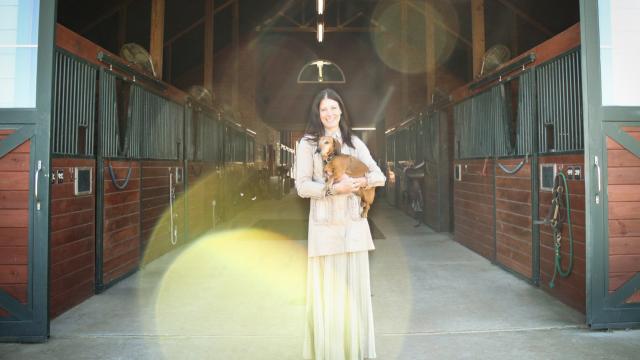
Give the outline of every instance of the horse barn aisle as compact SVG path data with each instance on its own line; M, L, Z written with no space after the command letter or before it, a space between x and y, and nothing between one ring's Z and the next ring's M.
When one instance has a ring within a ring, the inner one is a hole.
M305 254L306 241L274 236L259 240L240 240L242 250L253 248L261 250L244 252L243 257L227 246L227 261L220 261L214 252L195 254L209 240L205 238L162 257L100 295L91 298L52 321L52 336L48 344L28 345L0 344L1 359L209 359L300 359L303 337ZM632 331L596 333L585 329L583 315L538 289L518 279L451 239L451 235L435 233L425 226L414 227L415 221L379 199L371 212L376 229L375 251L371 253L371 273L378 359L553 359L632 359L640 350L640 333ZM258 223L276 230L282 224L298 223L305 217L306 207L293 193L283 199L259 202L230 220L231 234ZM287 280L284 285L274 286L273 275Z

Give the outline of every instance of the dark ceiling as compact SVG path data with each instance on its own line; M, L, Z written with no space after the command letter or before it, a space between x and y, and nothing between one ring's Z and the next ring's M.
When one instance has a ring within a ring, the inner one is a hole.
M315 56L340 60L349 84L336 87L357 99L353 107L362 115L357 125L369 125L379 117L380 108L371 105L383 98L388 90L387 85L398 71L382 54L382 49L400 35L398 22L385 22L390 16L380 10L394 1L352 0L328 0L325 21L327 27L350 21L345 26L352 29L359 29L382 24L390 35L383 37L360 31L327 33L322 44L315 42L315 32L300 32L297 24L315 25L315 0L239 0L239 28L241 45L252 43L258 47L258 77L255 92L256 107L264 120L279 129L292 126L289 117L304 118L305 112L300 104L308 100L318 87L283 86L297 71L291 70L300 67ZM512 54L522 53L579 21L578 0L485 0L486 48L503 43L511 49ZM58 0L58 22L110 51L117 53L123 42L134 42L149 48L151 0L111 0L97 1L75 0ZM184 89L202 83L201 78L203 59L203 25L198 23L204 12L204 0L166 0L165 35L165 58L171 55L171 63L164 62L164 80ZM471 23L470 0L432 0L441 17L440 21L457 33L459 38L442 34L438 45L448 55L440 61L440 70L462 83L472 80L471 51ZM232 5L215 15L214 53L221 54L232 46ZM425 5L423 0L408 0L412 5L408 17L408 43L414 42L418 48L424 45L422 16L416 9ZM417 73L412 77L424 83L424 74ZM216 7L225 4L228 0L215 0ZM422 101L419 93L415 101Z

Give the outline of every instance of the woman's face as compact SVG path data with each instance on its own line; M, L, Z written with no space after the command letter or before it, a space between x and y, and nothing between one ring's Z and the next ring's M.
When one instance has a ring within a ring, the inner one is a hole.
M325 98L320 101L319 108L320 119L325 129L329 131L334 131L339 128L339 124L341 117L341 110L338 102L329 98Z

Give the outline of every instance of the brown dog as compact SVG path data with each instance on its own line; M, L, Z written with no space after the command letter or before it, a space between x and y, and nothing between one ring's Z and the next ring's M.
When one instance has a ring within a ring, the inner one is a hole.
M340 152L341 145L337 140L331 137L325 136L318 139L318 151L325 163L324 171L327 175L327 181L330 187L336 180L341 181L345 175L352 177L362 177L366 175L368 168L361 160L349 155L342 155ZM362 208L361 217L366 218L371 205L373 203L375 195L375 188L360 188L356 194L361 198Z

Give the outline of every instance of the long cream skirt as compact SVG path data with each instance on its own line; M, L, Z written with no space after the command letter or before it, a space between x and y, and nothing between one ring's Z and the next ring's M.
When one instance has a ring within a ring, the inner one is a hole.
M359 360L365 358L375 358L375 345L370 283L368 251L358 252L308 258L306 316L305 337L303 355L304 359L327 360Z

